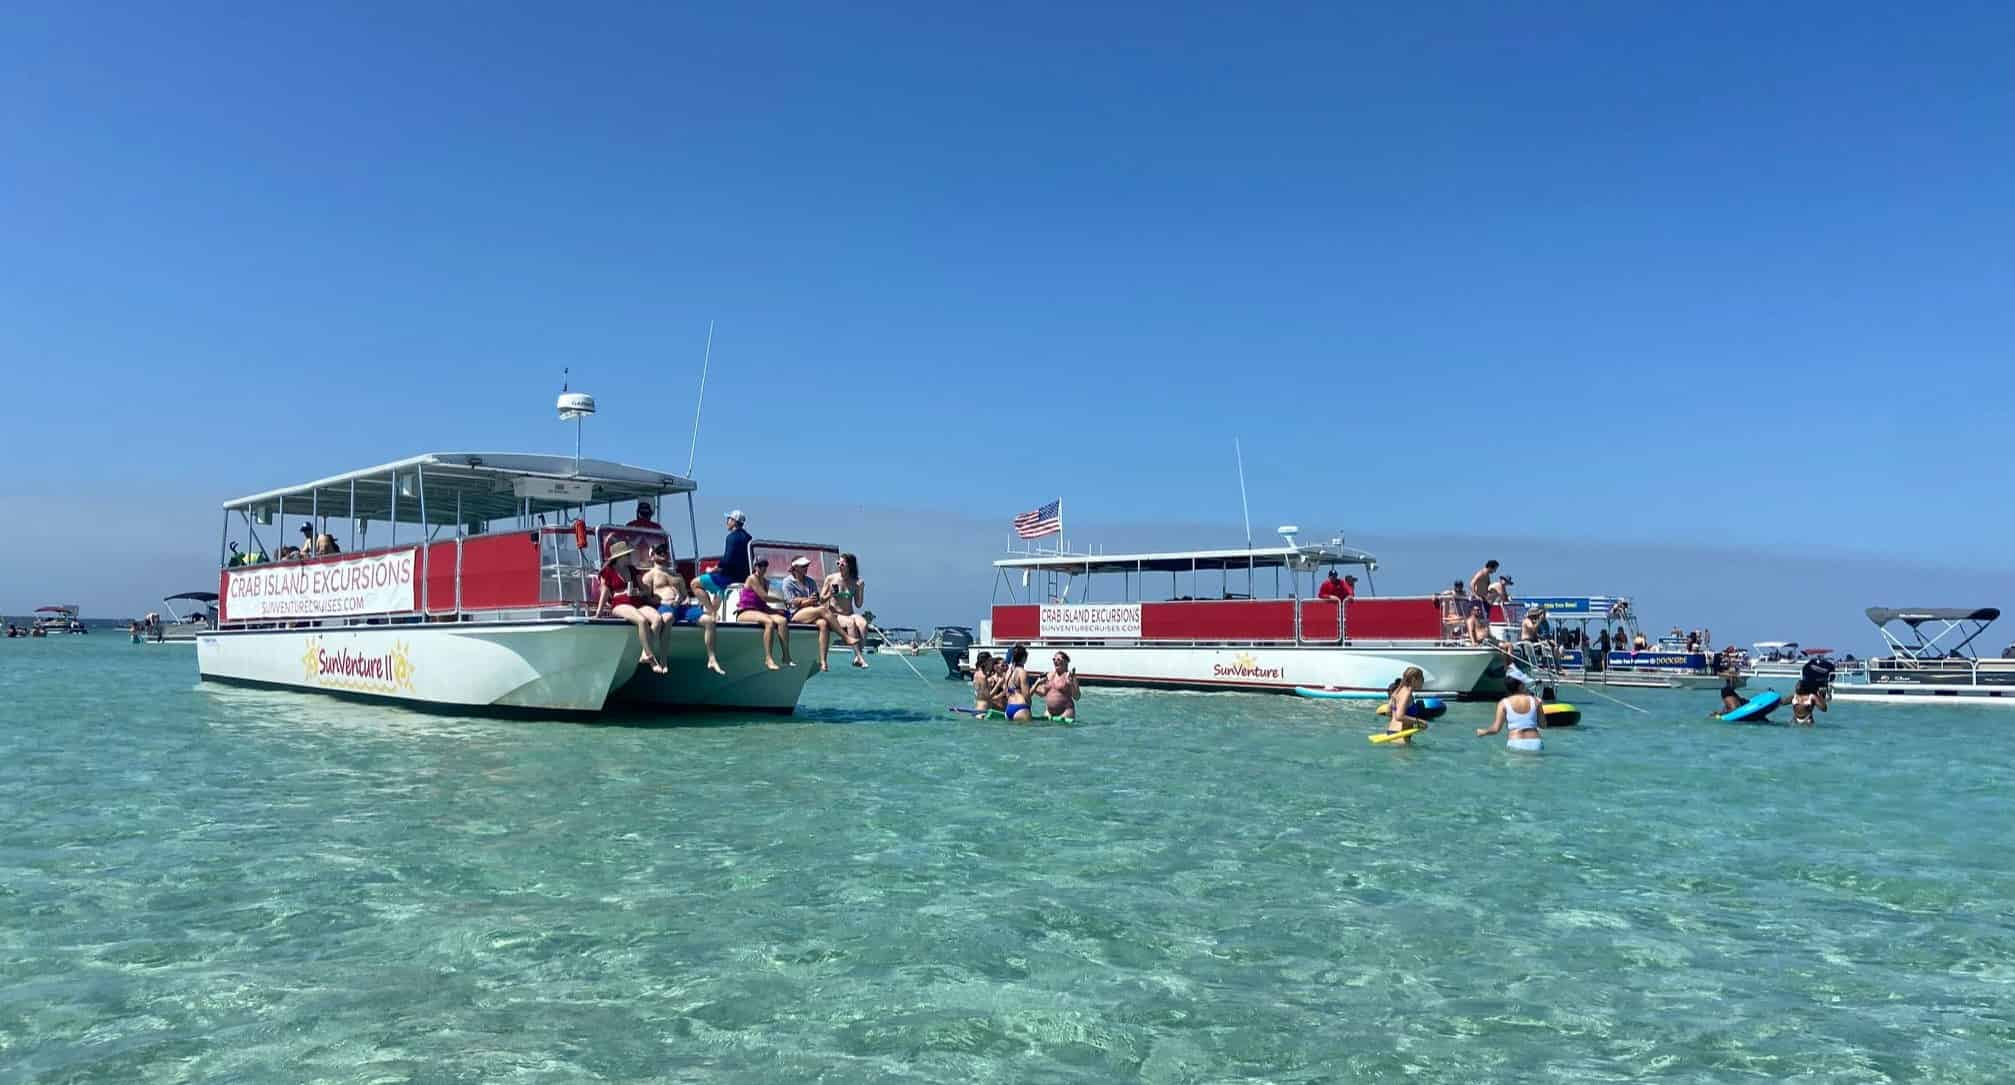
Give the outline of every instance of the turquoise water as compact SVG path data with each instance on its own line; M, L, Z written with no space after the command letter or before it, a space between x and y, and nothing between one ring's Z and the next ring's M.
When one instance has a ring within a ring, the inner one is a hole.
M1366 707L1291 698L1092 691L1079 728L1030 728L951 717L959 686L914 678L895 658L813 680L798 718L615 726L449 718L297 695L198 688L191 651L93 637L0 643L0 1081L574 1081L587 1079L913 1081L1733 1080L2006 1081L2015 1051L2015 886L2007 805L2015 713L1838 705L1815 730L1706 722L1712 694L1630 693L1646 717L1588 697L1583 728L1551 732L1543 756L1518 756L1470 735L1485 709L1461 705L1409 750L1370 746Z

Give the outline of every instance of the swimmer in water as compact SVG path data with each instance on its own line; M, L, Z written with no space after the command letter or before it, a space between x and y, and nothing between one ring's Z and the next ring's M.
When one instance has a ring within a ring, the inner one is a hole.
M1408 730L1426 728L1426 721L1409 715L1413 701L1418 691L1424 684L1424 672L1416 666L1406 668L1401 677L1389 689L1389 714L1386 733L1393 734ZM1413 737L1409 735L1394 741L1410 745Z
M1735 686L1737 673L1732 667L1723 671L1723 685L1720 692L1722 706L1721 713L1724 715L1739 708L1745 703Z
M1026 669L1028 650L1025 645L1016 645L1009 651L1007 671L1005 677L1006 700L1004 710L1009 721L1029 722L1032 718L1031 703L1031 682Z
M1047 716L1053 718L1075 723L1075 702L1080 693L1078 680L1067 653L1059 651L1053 657L1053 671L1045 675L1036 687L1036 692L1044 696Z
M1493 722L1489 728L1478 728L1475 733L1479 737L1494 735L1509 728L1507 745L1517 749L1522 742L1534 744L1521 748L1536 749L1541 737L1539 729L1542 723L1543 707L1539 698L1526 691L1524 683L1516 677L1508 677L1504 680L1509 694L1498 702Z
M1001 690L1001 685L994 672L994 660L990 652L981 652L976 658L973 671L974 711L978 714L983 715L995 706L993 702Z

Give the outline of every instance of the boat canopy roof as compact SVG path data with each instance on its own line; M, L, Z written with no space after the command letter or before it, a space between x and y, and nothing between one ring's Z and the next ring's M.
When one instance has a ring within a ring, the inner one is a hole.
M51 605L36 607L36 613L47 613L76 614L79 610L77 605Z
M203 591L191 591L164 597L164 601L191 601L207 603L213 603L219 600L218 593Z
M1044 570L1086 576L1094 573L1218 571L1279 568L1305 570L1327 565L1358 565L1376 569L1376 559L1368 553L1335 545L1301 545L1272 547L1129 554L1059 554L1012 557L993 562L1000 569Z
M1775 650L1794 649L1800 647L1797 641L1759 641L1752 644L1753 648L1764 650Z
M1871 607L1866 609L1865 614L1878 627L1897 620L1913 627L1928 621L1958 622L1963 621L1990 622L1999 619L2000 611L1996 608L1891 608Z
M456 524L459 498L460 521L490 520L519 515L528 499L533 513L573 508L585 504L626 501L694 491L698 486L690 479L671 473L594 459L576 460L570 456L509 453L426 453L425 454L227 501L224 510L243 510L249 514L351 516L353 493L355 517L365 520L419 522L423 493L428 524ZM518 479L591 484L591 496L559 495L555 486L547 495L520 496Z

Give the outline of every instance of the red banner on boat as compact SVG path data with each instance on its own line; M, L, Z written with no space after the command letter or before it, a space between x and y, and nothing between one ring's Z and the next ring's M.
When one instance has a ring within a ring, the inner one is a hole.
M220 600L222 621L276 620L403 612L418 608L417 548L319 563L274 563L227 571Z

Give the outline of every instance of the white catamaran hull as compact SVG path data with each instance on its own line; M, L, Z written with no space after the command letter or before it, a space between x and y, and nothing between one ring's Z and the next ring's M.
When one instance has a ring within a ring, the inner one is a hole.
M1053 651L1066 651L1082 683L1167 688L1288 692L1299 686L1383 691L1410 666L1419 666L1426 676L1425 691L1454 696L1468 694L1502 675L1501 657L1494 649L1455 647L1366 647L1259 645L1245 647L1046 645L1029 644L1031 672L1047 671ZM997 658L1008 650L1003 645L974 645L967 653L968 666L982 650Z
M206 632L197 639L199 673L204 680L333 693L393 701L480 708L598 713L615 700L672 708L738 707L787 712L793 709L806 677L815 669L816 631L793 630L792 644L802 657L798 666L773 672L763 666L759 628L724 624L719 630L718 652L726 677L705 670L701 630L688 626L673 629L666 676L638 667L640 648L634 627L623 621L560 620L513 623L417 623L313 629Z

